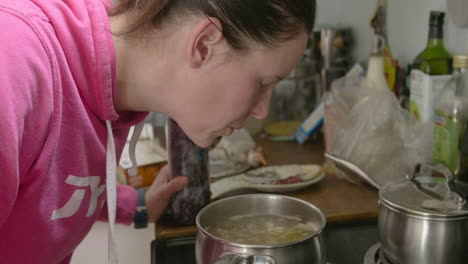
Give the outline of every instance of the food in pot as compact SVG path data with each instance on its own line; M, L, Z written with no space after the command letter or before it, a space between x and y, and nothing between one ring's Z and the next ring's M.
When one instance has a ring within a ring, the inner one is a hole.
M244 215L242 216L233 216L224 221L212 226L208 226L204 229L212 235L226 241L240 244L274 246L302 240L315 234L319 229L316 223L302 219L299 217L272 215Z
M190 180L189 185L185 188L172 196L170 207L170 217L171 221L177 224L186 225L194 224L197 213L206 205L209 203L211 194L209 185L208 162L208 150L199 147L189 139L180 127L173 119L169 119L167 130L168 146L169 162L172 177L179 176L187 176Z

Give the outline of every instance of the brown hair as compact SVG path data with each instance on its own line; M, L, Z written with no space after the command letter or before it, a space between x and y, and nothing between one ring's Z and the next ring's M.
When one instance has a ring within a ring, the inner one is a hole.
M245 39L252 40L262 45L272 46L279 41L284 41L295 37L300 30L305 29L310 33L314 24L316 0L119 0L110 15L113 16L133 11L137 17L123 34L129 34L141 32L148 28L155 27L166 19L176 15L181 16L185 14L196 14L216 18L221 22L223 35L234 50L241 51L247 49L247 43Z

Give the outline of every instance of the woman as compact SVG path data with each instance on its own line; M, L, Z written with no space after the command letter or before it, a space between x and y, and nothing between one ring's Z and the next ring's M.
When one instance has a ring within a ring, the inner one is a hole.
M0 24L2 28L0 47L0 148L0 170L0 259L2 263L69 263L74 250L97 219L109 220L112 239L114 222L130 224L134 217L138 198L135 190L127 186L115 186L116 159L120 156L130 127L142 121L149 111L164 113L175 119L190 138L200 147L209 147L221 136L228 135L242 126L249 115L259 118L266 118L273 87L283 78L287 76L302 56L314 20L315 4L314 0L193 0L189 1L167 0L123 0L115 5L97 0L0 0ZM168 171L165 167L144 196L150 221L158 220L173 193L181 189L189 183L187 177L178 177L167 183ZM116 264L115 247L111 238L109 259Z

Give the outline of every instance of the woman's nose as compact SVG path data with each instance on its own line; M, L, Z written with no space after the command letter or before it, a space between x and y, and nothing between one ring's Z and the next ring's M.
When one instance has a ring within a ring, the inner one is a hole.
M268 115L269 114L270 102L272 97L273 89L271 89L265 93L253 107L251 111L251 115L256 118L259 119L265 119Z

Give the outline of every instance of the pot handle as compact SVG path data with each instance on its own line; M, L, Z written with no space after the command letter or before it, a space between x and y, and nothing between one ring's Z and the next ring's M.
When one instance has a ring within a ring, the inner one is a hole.
M276 264L276 262L274 258L270 256L253 256L243 257L239 255L235 254L225 254L219 259L214 263L217 264Z
M447 182L447 186L451 194L452 198L456 200L457 203L460 208L465 206L467 202L465 198L458 192L455 183L455 178L452 172L446 167L441 164L433 162L424 162L426 163L417 164L415 168L414 173L410 174L407 178L414 183L416 183L415 179L416 179L419 174L420 176L423 169L429 169L433 171L437 172L441 174L445 177ZM419 184L416 184L418 187L419 188Z

